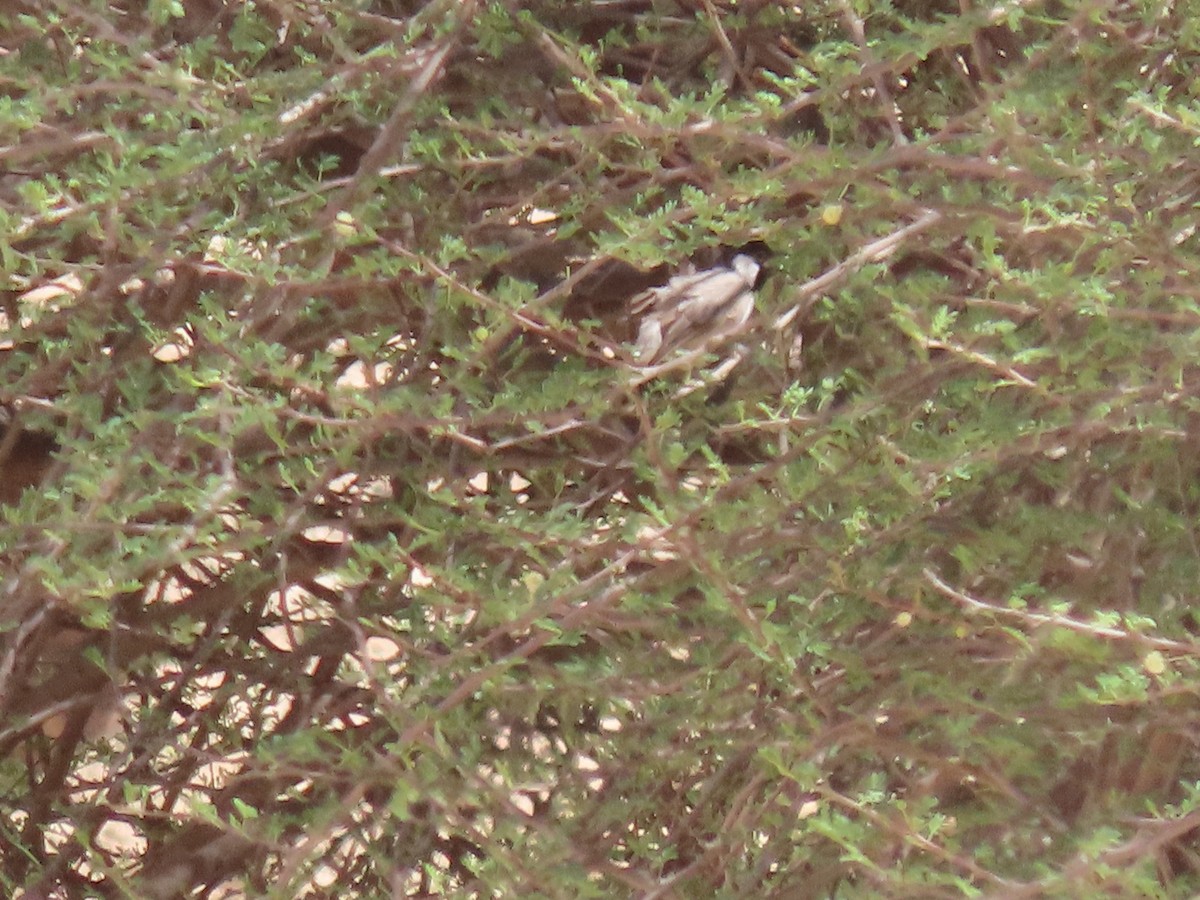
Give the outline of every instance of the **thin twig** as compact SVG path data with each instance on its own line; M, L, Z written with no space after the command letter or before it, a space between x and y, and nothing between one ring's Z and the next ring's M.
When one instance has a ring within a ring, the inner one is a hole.
M318 226L325 227L332 223L337 213L351 206L364 181L383 168L407 133L410 115L417 102L442 72L445 60L458 43L458 36L456 31L429 54L420 70L408 85L379 134L363 156L357 169L347 185L321 212L318 218ZM460 21L470 21L473 3L467 3L461 13Z
M1098 638L1129 642L1154 649L1194 656L1200 655L1200 645L1147 635L1131 630L1099 625L1062 615L1042 613L1002 606L972 597L950 586L931 569L927 568L922 571L926 579L939 593L972 611L984 612L1003 618L1017 620L1036 627L1049 626L1059 627Z
M895 102L884 78L883 71L874 58L865 36L865 28L862 20L848 0L840 0L840 4L848 29L859 48L863 69L869 73L877 96L882 106L896 145L904 145L908 143L900 122Z
M775 320L774 326L778 331L786 328L804 308L810 305L816 298L859 269L871 263L880 261L894 253L905 240L925 230L942 220L943 214L934 210L926 210L918 219L892 233L865 245L841 262L798 288L793 294L799 301Z

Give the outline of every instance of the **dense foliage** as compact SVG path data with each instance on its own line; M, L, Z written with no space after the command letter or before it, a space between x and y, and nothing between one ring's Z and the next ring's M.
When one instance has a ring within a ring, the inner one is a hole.
M1190 896L1200 888L1198 743L1200 434L1199 15L1185 0L813 0L307 0L10 0L0 5L0 422L0 894L21 897L962 897ZM766 261L748 329L651 372L631 350L639 326L630 298L680 272L727 262L741 248Z

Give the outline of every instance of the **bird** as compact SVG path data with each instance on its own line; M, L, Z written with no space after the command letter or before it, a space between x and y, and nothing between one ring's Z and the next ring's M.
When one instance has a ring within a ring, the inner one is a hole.
M761 270L760 262L746 254L737 254L728 263L697 272L673 276L665 285L650 288L632 299L630 307L633 314L642 316L633 354L638 367L656 367L681 352L690 357L707 351L744 329L755 308L754 288Z

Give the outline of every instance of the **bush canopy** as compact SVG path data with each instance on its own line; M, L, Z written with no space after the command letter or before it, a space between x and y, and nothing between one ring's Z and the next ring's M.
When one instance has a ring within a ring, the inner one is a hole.
M0 893L21 898L734 897L1185 897L1200 892L1197 585L1200 581L1200 154L1200 11L1184 0L812 0L307 0L5 0L0 14ZM696 281L733 286L725 331L667 301Z

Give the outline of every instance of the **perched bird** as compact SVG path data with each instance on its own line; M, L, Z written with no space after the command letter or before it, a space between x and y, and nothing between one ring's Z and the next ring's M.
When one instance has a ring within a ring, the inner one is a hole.
M688 356L699 355L743 330L753 312L755 302L753 290L761 269L759 262L749 255L737 254L729 263L691 274L674 276L664 285L647 290L633 299L630 311L642 317L634 350L639 367L655 366L679 351L686 351Z

